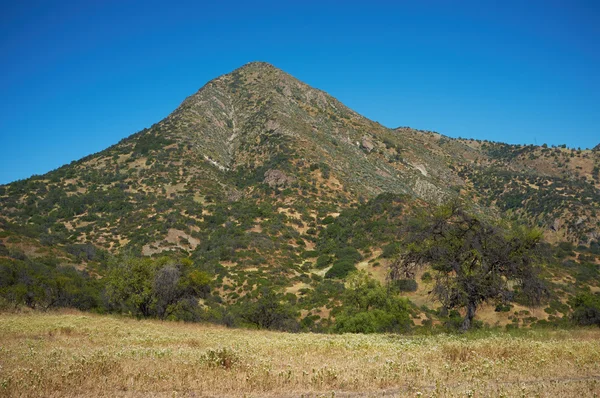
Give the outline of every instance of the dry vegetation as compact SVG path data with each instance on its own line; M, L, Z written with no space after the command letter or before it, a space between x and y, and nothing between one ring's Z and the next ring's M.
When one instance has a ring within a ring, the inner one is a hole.
M296 334L227 329L211 326L127 319L70 312L55 313L0 314L0 396L42 396L47 397L98 396L327 396L498 397L537 396L541 397L596 396L600 391L600 332L597 328L563 331L522 331L517 334L486 332L464 335L408 336L386 335L334 335Z

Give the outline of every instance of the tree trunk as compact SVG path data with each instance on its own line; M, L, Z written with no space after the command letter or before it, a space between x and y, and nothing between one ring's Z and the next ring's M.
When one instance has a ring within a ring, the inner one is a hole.
M460 330L464 332L470 329L475 314L476 308L476 303L472 301L468 303L465 318L462 325Z

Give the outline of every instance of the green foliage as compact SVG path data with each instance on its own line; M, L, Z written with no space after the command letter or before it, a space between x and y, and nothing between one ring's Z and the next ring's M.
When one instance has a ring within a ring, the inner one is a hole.
M333 330L338 333L364 333L405 332L409 330L412 324L410 316L410 308L409 301L387 290L376 281L370 278L366 272L358 271L349 275L346 281L346 289L343 295L342 311L337 314Z
M481 303L491 300L505 302L515 294L531 304L539 303L547 291L538 276L539 269L537 265L547 255L539 248L542 236L540 231L518 227L509 230L467 213L456 202L438 208L431 214L425 213L409 222L408 233L404 240L404 250L399 261L393 263L390 272L391 279L396 280L414 276L416 267L429 264L437 275L432 293L446 309L467 308L462 330L470 329L477 308ZM514 286L509 285L508 280L516 282Z
M572 318L575 323L579 325L593 325L600 326L600 294L584 293L576 296L570 300L570 304L573 310Z
M173 143L173 141L165 138L157 133L151 133L147 131L142 131L139 135L135 147L136 151L143 155L147 155L151 151L155 151L164 148L164 147Z
M335 220L332 216L328 216L324 218L321 221L322 224L327 225L333 223Z
M402 217L407 197L388 193L384 193L357 208L344 210L340 215L319 234L317 248L323 253L332 253L341 248L349 247L359 250L365 250L375 245L379 246L387 242L393 241L402 222Z
M383 251L382 252L381 257L386 258L392 258L396 257L399 253L400 249L400 246L398 242L393 242L383 247Z
M110 309L134 315L140 317L158 317L164 319L180 319L193 320L201 317L196 303L199 298L206 298L210 291L211 278L205 273L193 268L189 261L177 261L167 258L160 258L156 259L146 258L124 257L112 265L106 278L106 295Z
M424 283L428 283L432 281L434 279L429 271L427 271L422 274L421 279Z
M514 307L510 304L504 303L498 303L495 308L495 312L510 312L510 310Z
M337 278L341 279L346 277L349 273L356 270L353 260L343 259L341 260L336 260L333 264L331 268L325 273L325 278Z
M412 279L398 279L393 281L392 282L393 286L402 292L413 292L417 290L418 286L416 280Z
M100 298L101 292L101 283L87 274L69 266L60 266L56 258L50 257L31 259L23 256L21 260L0 258L0 296L15 306L24 305L31 307L45 310L56 307L71 307L83 310L103 310Z
M317 259L316 266L316 268L321 269L325 268L331 263L333 259L332 256L326 254L322 254L324 255L320 255Z
M298 314L292 305L279 294L277 294L271 290L266 288L261 290L255 301L246 300L240 308L241 312L240 316L244 321L261 329L265 329L289 331L298 331L300 326L297 320Z

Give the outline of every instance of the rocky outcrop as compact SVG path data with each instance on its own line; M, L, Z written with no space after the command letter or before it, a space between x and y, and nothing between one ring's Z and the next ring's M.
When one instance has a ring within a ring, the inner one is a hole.
M278 187L283 187L291 185L295 181L295 177L288 176L283 172L279 170L274 169L270 169L265 173L263 182L273 188Z
M375 147L373 143L369 138L365 136L365 137L362 138L361 147L361 148L367 152L367 153L372 151Z
M435 185L424 179L419 178L414 183L413 190L417 196L427 201L432 202L439 204L443 203L443 202L447 195L444 191Z

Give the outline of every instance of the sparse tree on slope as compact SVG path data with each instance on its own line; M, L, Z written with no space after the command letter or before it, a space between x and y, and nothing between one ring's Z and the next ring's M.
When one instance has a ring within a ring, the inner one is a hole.
M456 203L438 207L432 214L424 214L409 221L403 244L403 251L398 260L392 264L389 275L389 279L413 278L417 268L427 265L431 266L435 274L432 294L446 309L465 308L465 316L460 330L466 331L470 328L477 309L482 303L492 300L502 302L510 301L517 292L529 303L533 305L539 303L547 291L538 276L540 264L544 255L540 245L542 237L541 231L520 227L509 229L500 227L468 213Z

